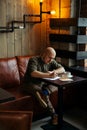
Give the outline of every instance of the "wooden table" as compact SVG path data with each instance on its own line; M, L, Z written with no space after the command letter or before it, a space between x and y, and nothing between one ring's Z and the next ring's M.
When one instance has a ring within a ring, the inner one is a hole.
M62 81L58 79L56 80L40 79L43 81L47 83L55 86L58 87L58 128L64 127L64 130L65 130L65 128L67 125L68 124L64 122L63 119L63 88L66 87L70 87L72 84L72 86L76 85L77 87L82 84L86 82L87 82L87 79L85 78L80 77L76 76L73 76L72 79L72 81ZM64 125L65 123L65 127Z

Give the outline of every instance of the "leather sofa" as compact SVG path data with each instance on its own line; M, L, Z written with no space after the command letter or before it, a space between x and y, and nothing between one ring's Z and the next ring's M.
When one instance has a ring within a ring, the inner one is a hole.
M29 111L0 111L0 130L31 130L32 118L33 113Z
M15 98L15 99L7 101L0 103L0 111L8 111L6 110L13 111L32 111L33 113L33 120L36 120L45 116L46 116L46 110L40 106L36 99L33 96L26 93L22 91L21 90L21 86L23 82L24 77L27 67L28 61L31 56L14 56L16 57L8 58L1 58L0 61L0 88L4 89L5 90L12 94ZM73 100L72 96L73 90L69 89L64 89L64 104L68 105L73 104ZM54 91L50 96L50 99L55 109L57 109L58 99L58 91ZM76 97L74 96L73 96L74 98Z
M20 111L18 110L25 111L32 111L33 113L33 120L35 120L44 117L42 116L46 116L46 110L40 106L36 99L33 96L26 93L22 91L21 90L21 86L23 82L24 75L26 71L27 67L28 61L31 56L15 56L17 57L7 58L1 58L0 61L0 88L4 89L5 90L11 94L15 97L15 99L6 101L1 103L0 104L0 110L15 110ZM57 91L55 91L50 97L52 102L55 109L57 108Z

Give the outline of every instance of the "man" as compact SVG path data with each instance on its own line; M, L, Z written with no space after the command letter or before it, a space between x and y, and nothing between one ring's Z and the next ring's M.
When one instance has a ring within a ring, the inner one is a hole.
M28 67L25 75L25 82L28 84L28 88L25 88L26 90L30 92L37 98L39 102L44 108L48 108L49 111L52 117L52 124L56 125L57 123L58 125L58 117L52 104L49 99L50 94L54 91L57 90L57 87L51 85L49 86L41 81L37 79L40 78L53 78L57 76L57 75L65 72L65 70L63 66L59 64L55 61L56 54L55 50L51 47L47 47L40 56L36 56L29 59ZM45 100L42 99L41 94L43 94L45 99Z

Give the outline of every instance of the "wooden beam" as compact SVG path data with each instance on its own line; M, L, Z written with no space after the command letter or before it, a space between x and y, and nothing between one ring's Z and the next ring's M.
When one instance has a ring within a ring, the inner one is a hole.
M50 27L53 28L66 27L72 26L83 27L87 27L87 18L51 18L50 21Z
M74 35L60 34L50 34L49 36L49 40L52 42L64 42L68 43L81 44L86 44L87 42L87 35Z
M79 60L87 59L87 51L80 51L76 52L72 51L62 50L56 49L56 53L57 55L55 56L63 58L68 58L72 59Z

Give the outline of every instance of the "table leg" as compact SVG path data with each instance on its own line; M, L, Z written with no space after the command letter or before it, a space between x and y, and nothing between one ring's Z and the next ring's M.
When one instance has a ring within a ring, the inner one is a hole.
M60 128L63 124L63 87L60 86L58 89L58 125Z

